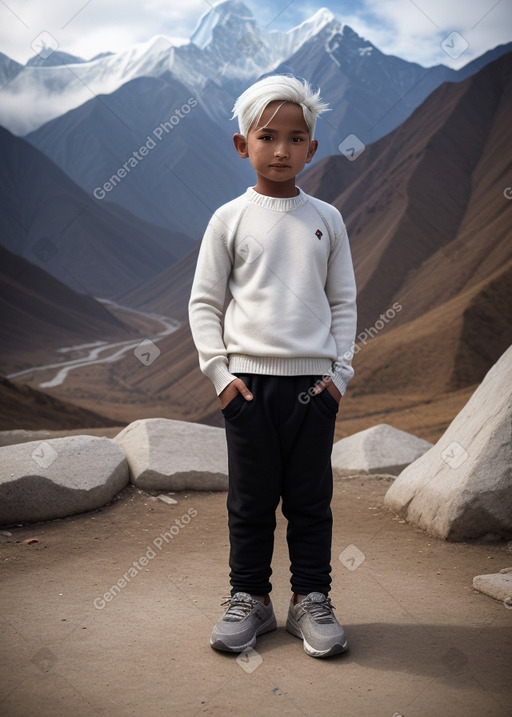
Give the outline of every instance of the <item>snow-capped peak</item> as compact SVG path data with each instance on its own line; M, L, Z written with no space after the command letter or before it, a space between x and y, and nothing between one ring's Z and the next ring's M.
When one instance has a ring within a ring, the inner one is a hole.
M234 19L254 22L254 18L250 10L243 3L236 0L224 0L213 6L201 16L195 29L189 41L201 49L207 47L212 41L215 27L220 23Z
M301 46L320 32L328 25L337 21L332 12L326 8L320 8L314 15L297 26L285 32L273 30L268 33L269 38L271 38L270 47L273 51L272 62L278 62L282 61L296 52ZM339 23L339 29L341 29L341 23Z
M53 66L49 62L39 67L25 66L22 71L7 68L1 63L0 74L11 80L2 92L3 102L0 108L0 124L17 133L25 134L57 116L77 107L90 99L91 95L110 94L129 81L139 77L157 77L169 71L192 90L200 92L206 75L218 75L218 68L222 65L224 80L237 82L255 79L267 65L276 67L297 52L302 46L324 30L342 28L328 8L322 8L307 20L287 31L263 29L246 5L239 0L223 0L212 7L201 17L189 42L161 36L134 45L116 54L103 54L93 59L76 64L71 73L66 63ZM23 109L29 105L33 110L28 113Z
M322 7L315 14L294 29L308 29L311 35L313 35L320 31L326 25L336 20L335 16L328 8Z

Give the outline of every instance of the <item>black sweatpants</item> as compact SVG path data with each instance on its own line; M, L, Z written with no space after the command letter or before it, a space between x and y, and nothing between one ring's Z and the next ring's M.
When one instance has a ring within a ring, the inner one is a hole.
M228 451L229 483L227 502L230 539L230 569L231 594L241 591L263 596L271 591L271 568L277 507L282 497L282 510L287 522L287 540L289 552L292 590L300 595L315 591L328 594L331 582L331 564L332 515L330 505L332 497L332 478L331 459L335 422L338 406L336 401L326 390L315 396L311 391L320 376L279 376L238 374L254 395L253 401L246 401L240 393L222 410L225 420Z

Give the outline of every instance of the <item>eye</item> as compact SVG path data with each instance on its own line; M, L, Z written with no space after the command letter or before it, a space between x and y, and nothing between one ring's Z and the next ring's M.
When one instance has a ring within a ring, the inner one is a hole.
M262 136L261 136L257 139L264 141L270 141L274 138L270 135L264 135Z
M293 139L292 137L292 142L296 143L300 143L304 141L304 139L300 137L294 137Z

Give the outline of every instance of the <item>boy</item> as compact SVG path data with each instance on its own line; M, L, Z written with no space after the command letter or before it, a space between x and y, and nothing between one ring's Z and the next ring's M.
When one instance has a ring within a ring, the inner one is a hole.
M278 627L269 594L276 511L280 498L287 526L292 592L286 629L302 640L307 655L325 657L347 650L346 635L336 619L329 599L332 520L330 505L332 494L331 454L338 403L353 373L351 362L356 329L355 283L347 234L340 214L333 206L309 196L296 187L295 178L316 153L317 141L313 139L316 117L328 108L306 83L289 76L270 76L253 85L236 100L232 117L238 117L240 131L232 138L240 158L248 158L256 173L256 185L215 212L207 228L201 245L189 306L190 324L202 371L213 381L225 420L229 470L228 507L231 594L225 614L214 627L210 642L214 649L239 652L255 645L257 637Z

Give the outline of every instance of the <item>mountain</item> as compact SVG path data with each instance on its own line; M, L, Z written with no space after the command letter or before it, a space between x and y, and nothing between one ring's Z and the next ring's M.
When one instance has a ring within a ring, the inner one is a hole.
M373 99L379 104L391 101L389 82L401 91L405 107L413 105L407 95L422 76L433 76L434 80L421 80L424 88L415 93L417 99L445 80L463 79L481 68L477 60L456 72L444 66L426 68L380 53L375 47L337 19L329 9L322 8L308 20L286 32L261 28L249 9L239 0L226 0L210 8L202 17L188 44L176 45L165 36L158 36L116 54L104 53L88 61L68 56L76 63L71 68L65 54L57 51L44 60L37 56L24 66L19 66L9 85L3 88L0 124L17 134L26 134L53 119L97 96L110 94L131 80L143 77L156 77L169 72L198 98L211 83L230 92L233 98L260 75L273 71L284 62L293 72L304 65L302 58L315 55L312 65L307 61L305 76L318 78L320 88L324 86L320 65L324 71L338 73L339 87L333 86L332 102L336 102L348 78L353 88L367 87L373 82L376 93ZM216 106L210 107L212 118L224 122L230 107ZM506 50L497 48L483 61L487 63ZM5 64L13 61L0 56L0 77ZM384 134L378 130L372 135L371 141ZM297 55L304 47L305 55Z
M314 161L339 152L338 145L353 133L365 144L380 138L400 124L443 81L461 81L505 48L498 49L456 72L443 65L429 68L384 54L325 9L319 10L312 18L287 32L263 30L246 5L235 0L226 0L205 13L187 45L175 46L163 36L124 52L72 66L25 68L3 90L6 123L18 132L28 132L25 138L49 157L88 193L100 197L104 204L115 202L149 222L199 238L213 210L245 189L254 180L250 165L238 159L230 139L237 126L228 120L236 97L253 81L270 71L292 72L318 85L333 109L317 123L320 146ZM107 193L102 186L121 172L145 143L151 147L146 157ZM17 120L10 112L13 106L20 108ZM23 110L24 102L31 103L31 113Z
M103 339L127 339L134 334L131 328L117 318L92 297L78 293L30 262L0 247L0 303L2 319L0 326L0 336L2 347L1 365L4 372L24 369L45 358L54 358L56 349L64 345L97 342Z
M355 360L356 375L342 404L337 438L385 421L430 440L437 440L488 370L512 340L512 246L510 242L510 205L503 193L510 183L510 162L507 148L511 145L512 57L509 53L460 84L447 83L435 91L402 126L369 147L354 162L340 155L324 159L302 176L301 188L335 204L343 213L350 237L358 286L359 326ZM93 383L109 394L101 409L112 419L127 421L143 416L163 416L221 424L216 398L208 380L201 374L187 323L160 343L161 359L131 374L128 364L118 363L113 374L98 366L85 379L76 371L58 393L85 407L93 408L95 398L89 387ZM118 300L128 305L185 318L197 247L174 264Z
M194 243L214 209L254 182L249 165L236 156L229 138L235 128L227 121L234 98L252 79L277 67L310 77L335 108L318 125L324 153L298 181L304 189L339 206L349 228L359 290L359 341L355 358L356 376L345 399L337 436L368 427L369 422L389 422L431 440L439 435L510 340L510 205L503 193L510 183L510 57L501 46L456 73L446 68L426 68L384 55L324 10L288 34L262 31L244 4L229 0L203 16L190 44L175 48L163 37L123 53L69 66L21 68L4 56L0 58L0 75L11 79L3 91L3 108L14 124L26 100L30 117L56 117L32 133L29 140L73 176L80 189L39 151L5 131L0 133L2 195L0 221L0 243L36 262L70 286L144 310L184 319L197 248ZM93 411L101 400L103 412L116 422L157 415L216 423L221 421L210 384L200 373L187 323L158 340L158 358L145 366L129 350L120 360L71 371L63 384L52 387L51 394ZM350 132L366 140L365 131L385 134L350 160L338 152L338 144ZM400 126L386 129L390 116L399 119L402 103L409 115ZM9 361L24 349L16 335L6 337L13 348ZM145 325L150 317L138 317L140 331L155 337ZM43 328L33 332L44 350ZM71 298L56 303L64 312ZM30 360L28 342L22 360ZM39 379L35 373L29 381L37 387Z
M232 128L213 125L204 108L204 101L199 101L190 89L174 79L172 73L164 73L158 77L134 79L109 95L96 98L45 125L26 138L55 162L71 179L82 187L96 205L108 208L115 202L144 220L165 229L172 227L181 233L199 240L213 211L221 204L247 186L252 179L249 163L242 162L236 154L231 140ZM231 99L219 88L213 85L206 94L219 104L229 105ZM113 175L115 184L107 193L103 188Z
M24 66L21 64L13 60L4 54L0 52L0 83L2 87L2 91L4 90L6 85L23 70Z
M263 71L270 71L333 18L332 12L322 11L289 32L269 31L261 30L248 8L241 2L229 0L210 9L201 19L190 43L178 46L164 36L158 36L116 54L105 53L71 68L66 63L59 65L49 64L54 55L60 63L62 59L61 53L54 53L36 67L30 64L17 67L18 72L13 73L11 65L19 65L5 56L0 55L0 78L4 67L10 66L10 84L2 89L2 105L0 109L0 124L17 134L25 134L96 96L110 94L131 80L143 77L157 77L168 72L197 96L211 84L223 86L227 81L239 90ZM217 119L226 120L226 107L219 104L208 108Z
M198 242L192 250L179 260L133 290L119 295L116 299L120 304L149 312L162 313L164 310L179 321L188 322L188 305L193 275L195 270L199 248Z
M115 204L98 202L78 187L44 155L24 140L0 128L0 180L2 187L0 198L0 245L43 266L52 275L81 292L88 292L96 296L109 297L131 288L150 277L182 255L190 246L190 239L174 231L165 230L143 221Z
M323 116L318 124L317 137L320 143L318 158L339 153L339 144L349 135L354 134L364 144L372 143L387 134L406 120L411 114L435 89L445 82L459 82L471 76L487 64L512 49L512 42L489 52L456 71L442 65L426 68L416 63L409 62L397 57L385 55L370 42L362 38L348 26L333 21L325 26L282 64L276 67L276 72L291 72L296 75L307 77L313 85L321 88L323 97L331 103L331 112Z
M12 382L0 375L0 399L2 406L2 412L0 416L0 431L45 429L46 430L65 430L91 428L120 425L96 412L81 408L70 403L56 398L23 384Z
M83 58L60 51L53 51L47 57L37 54L30 58L26 63L26 67L49 67L56 66L80 64L86 62Z
M512 319L509 309L512 299L512 245L510 241L510 207L503 193L510 178L510 161L507 149L512 144L512 131L508 118L512 109L512 53L502 57L462 83L443 85L399 128L364 151L354 162L339 156L323 160L304 176L301 187L338 207L346 218L357 275L359 318L358 333L378 335L360 346L360 357L355 356L356 376L351 387L353 395L386 392L440 394L475 386L512 341ZM400 311L392 311L395 304L401 305Z

